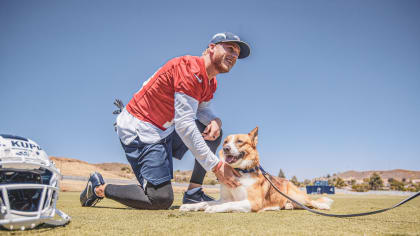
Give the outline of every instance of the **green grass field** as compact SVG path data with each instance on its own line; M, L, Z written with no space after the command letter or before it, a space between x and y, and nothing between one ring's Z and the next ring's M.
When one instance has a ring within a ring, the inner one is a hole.
M228 213L208 214L201 212L183 213L178 211L181 202L182 194L176 194L173 209L157 211L137 210L127 208L111 200L104 200L95 207L89 208L81 208L79 202L79 193L71 192L60 193L59 208L71 216L72 220L70 224L64 227L52 228L43 227L23 232L15 231L0 231L0 235L28 235L32 234L51 235L176 235L420 235L420 198L415 199L400 207L390 211L370 216L342 219L321 216L302 210L280 211L257 213ZM336 195L330 197L335 200L329 213L341 214L363 212L388 207L404 199L404 197L370 195L366 196L346 195Z

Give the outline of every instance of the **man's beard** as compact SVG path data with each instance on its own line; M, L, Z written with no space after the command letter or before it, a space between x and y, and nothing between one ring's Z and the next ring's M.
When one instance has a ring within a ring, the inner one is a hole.
M230 70L229 66L223 64L224 58L223 56L222 58L219 59L221 60L216 60L214 63L214 65L216 69L219 73L226 73L230 71Z

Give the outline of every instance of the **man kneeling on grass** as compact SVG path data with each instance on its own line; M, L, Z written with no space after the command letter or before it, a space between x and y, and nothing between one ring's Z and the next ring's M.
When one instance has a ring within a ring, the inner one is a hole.
M221 141L221 120L214 115L208 106L217 87L216 74L229 72L238 59L247 57L250 52L249 46L235 35L227 32L214 35L203 55L199 57L189 55L175 58L169 61L144 83L142 88L138 91L117 118L116 126L119 137L127 158L140 185L122 185L106 184L99 173L93 173L90 177L86 187L80 196L81 206L92 206L105 197L112 199L127 206L139 209L167 209L172 205L174 197L171 182L173 175L173 168L172 157L180 160L189 149L196 159L188 190L184 194L183 203L192 203L215 200L203 193L201 188L206 171L213 171L220 182L235 188L239 185L234 176L239 174L231 167L222 161L214 154Z

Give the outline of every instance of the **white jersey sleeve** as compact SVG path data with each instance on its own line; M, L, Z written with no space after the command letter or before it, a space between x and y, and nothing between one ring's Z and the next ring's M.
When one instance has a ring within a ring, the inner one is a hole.
M212 111L210 107L210 101L208 102L203 102L198 105L197 115L197 119L202 123L205 125L207 125L213 120L216 118L217 118Z
M195 99L185 94L181 93L175 93L174 103L175 110L174 121L175 125L175 129L178 134L184 143L189 149L197 160L202 166L205 170L210 171L219 163L219 159L216 155L212 153L210 149L205 142L195 123L199 102Z

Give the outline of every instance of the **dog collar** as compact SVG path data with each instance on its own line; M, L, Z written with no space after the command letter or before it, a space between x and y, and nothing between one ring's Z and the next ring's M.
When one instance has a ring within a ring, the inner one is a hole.
M258 171L259 168L257 167L250 169L244 169L236 168L234 169L243 173L252 173Z

